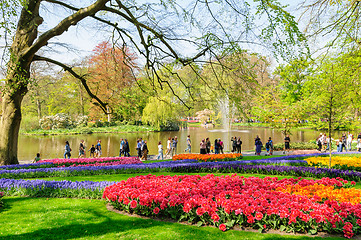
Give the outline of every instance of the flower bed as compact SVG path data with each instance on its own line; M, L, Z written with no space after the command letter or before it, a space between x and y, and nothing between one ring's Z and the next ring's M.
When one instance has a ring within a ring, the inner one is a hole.
M142 163L142 161L140 161L139 157L107 157L103 158L88 158L66 159L54 159L42 160L38 162L41 163L51 163L54 165L52 166L65 167L86 166L105 166L109 165L130 164L135 164ZM113 164L108 164L111 163Z
M361 204L361 189L345 188L338 188L334 186L326 186L321 184L315 183L317 184L304 186L298 185L290 185L285 188L287 189L277 189L277 190L297 195L306 196L310 198L317 198L317 201L321 201L329 200L336 201L340 203L351 203L352 205Z
M306 162L303 160L285 160L262 159L258 160L239 161L225 162L196 162L196 160L183 160L151 163L145 164L134 164L110 166L71 167L59 168L26 169L4 170L0 170L0 178L7 178L15 179L26 178L55 177L76 176L98 175L109 174L132 173L157 172L159 171L166 172L175 172L196 173L200 172L219 173L251 173L273 175L286 175L306 177L313 177L317 178L328 177L334 178L339 177L352 181L361 181L361 172L345 170L324 168L287 166L278 166L281 165L301 165Z
M38 163L24 164L20 164L6 165L0 166L0 170L5 170L22 169L34 169L38 168L53 167L52 163L48 162L44 162L46 163Z
M46 168L32 169L24 169L4 170L0 170L0 178L16 179L27 178L55 177L76 176L80 176L99 175L108 174L131 173L140 173L154 171L169 171L172 166L185 166L192 162L197 162L194 160L183 160L174 162L170 161L164 162L158 162L146 164L127 164L111 166L93 166L61 167Z
M81 181L80 182L62 181L55 181L33 180L24 180L4 179L0 179L0 191L3 191L5 195L12 196L19 196L42 197L56 197L60 198L63 197L80 198L99 199L102 197L103 189L107 186L114 184L116 182L109 182L105 181L101 182ZM1 196L0 199L1 202Z
M328 177L332 178L341 177L347 180L357 182L361 181L361 172L345 170L324 168L289 166L265 165L250 165L240 164L241 160L237 162L232 162L224 163L220 162L216 163L198 163L185 166L175 166L170 169L171 172L177 172L196 173L200 172L219 173L251 173L273 175L288 175L298 177L312 177L317 178Z
M314 234L318 231L326 231L332 233L344 233L345 237L351 237L361 231L361 204L341 203L331 200L322 200L315 195L311 197L303 195L296 195L281 191L289 186L311 186L317 184L327 186L335 186L342 187L345 182L341 179L327 179L315 180L289 179L277 180L277 178L268 178L262 179L254 177L246 178L238 175L218 177L213 175L199 176L160 176L148 175L130 178L105 188L103 198L108 200L118 209L146 216L158 216L170 218L180 221L187 221L201 225L214 225L223 231L237 225L263 230L268 228Z
M172 159L175 160L194 159L195 159L200 162L210 162L223 161L221 162L228 161L236 161L242 159L242 154L238 153L229 153L225 154L182 154L174 155Z
M361 171L361 158L359 157L348 157L334 156L332 157L331 166L333 168L342 169L347 170L345 169L352 170ZM305 159L308 163L309 165L314 166L324 167L328 167L329 163L329 158L325 157L313 157Z

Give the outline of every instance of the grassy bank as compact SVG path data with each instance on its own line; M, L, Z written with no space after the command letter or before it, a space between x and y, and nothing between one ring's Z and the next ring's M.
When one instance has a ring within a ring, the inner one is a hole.
M155 131L155 128L154 128L150 126L139 125L141 126L135 125L120 125L120 126L98 127L85 127L79 128L65 129L61 129L47 130L41 129L29 131L21 131L21 134L28 135L58 135L77 134L81 134L102 133L110 133L131 132L142 132Z

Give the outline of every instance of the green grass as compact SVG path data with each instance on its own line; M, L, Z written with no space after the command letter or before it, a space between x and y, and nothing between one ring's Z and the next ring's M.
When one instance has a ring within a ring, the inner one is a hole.
M318 237L314 238L303 235L296 235L262 234L254 232L230 230L226 232L222 232L214 227L198 227L169 222L146 219L118 214L107 210L104 201L98 200L70 199L23 198L21 197L4 197L5 209L1 211L0 224L0 240L8 240L17 239L21 240L50 239L162 239L225 239L257 239L261 240L286 239L325 239ZM340 236L326 239L343 239Z

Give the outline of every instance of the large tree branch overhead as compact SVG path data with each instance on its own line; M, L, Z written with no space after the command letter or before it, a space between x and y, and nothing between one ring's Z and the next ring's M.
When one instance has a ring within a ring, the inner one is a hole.
M53 28L40 35L38 39L29 48L25 49L23 54L24 58L30 60L32 56L34 56L39 49L47 44L49 40L56 36L58 36L62 34L69 29L70 26L75 25L80 21L89 16L92 16L105 6L105 4L110 0L99 0L87 7L79 9L78 11L69 16L65 18L58 24Z

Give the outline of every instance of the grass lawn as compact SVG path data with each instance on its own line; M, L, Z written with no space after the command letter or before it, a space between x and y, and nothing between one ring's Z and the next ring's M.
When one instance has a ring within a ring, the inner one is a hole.
M5 207L0 214L0 240L21 239L21 240L48 239L218 239L263 239L267 240L274 239L325 239L319 237L315 238L301 235L295 236L291 235L263 234L252 232L230 230L226 232L222 232L214 227L201 227L191 226L175 223L158 221L127 216L112 212L107 210L104 201L100 200L36 198L10 197L4 197ZM326 239L344 239L334 237Z

